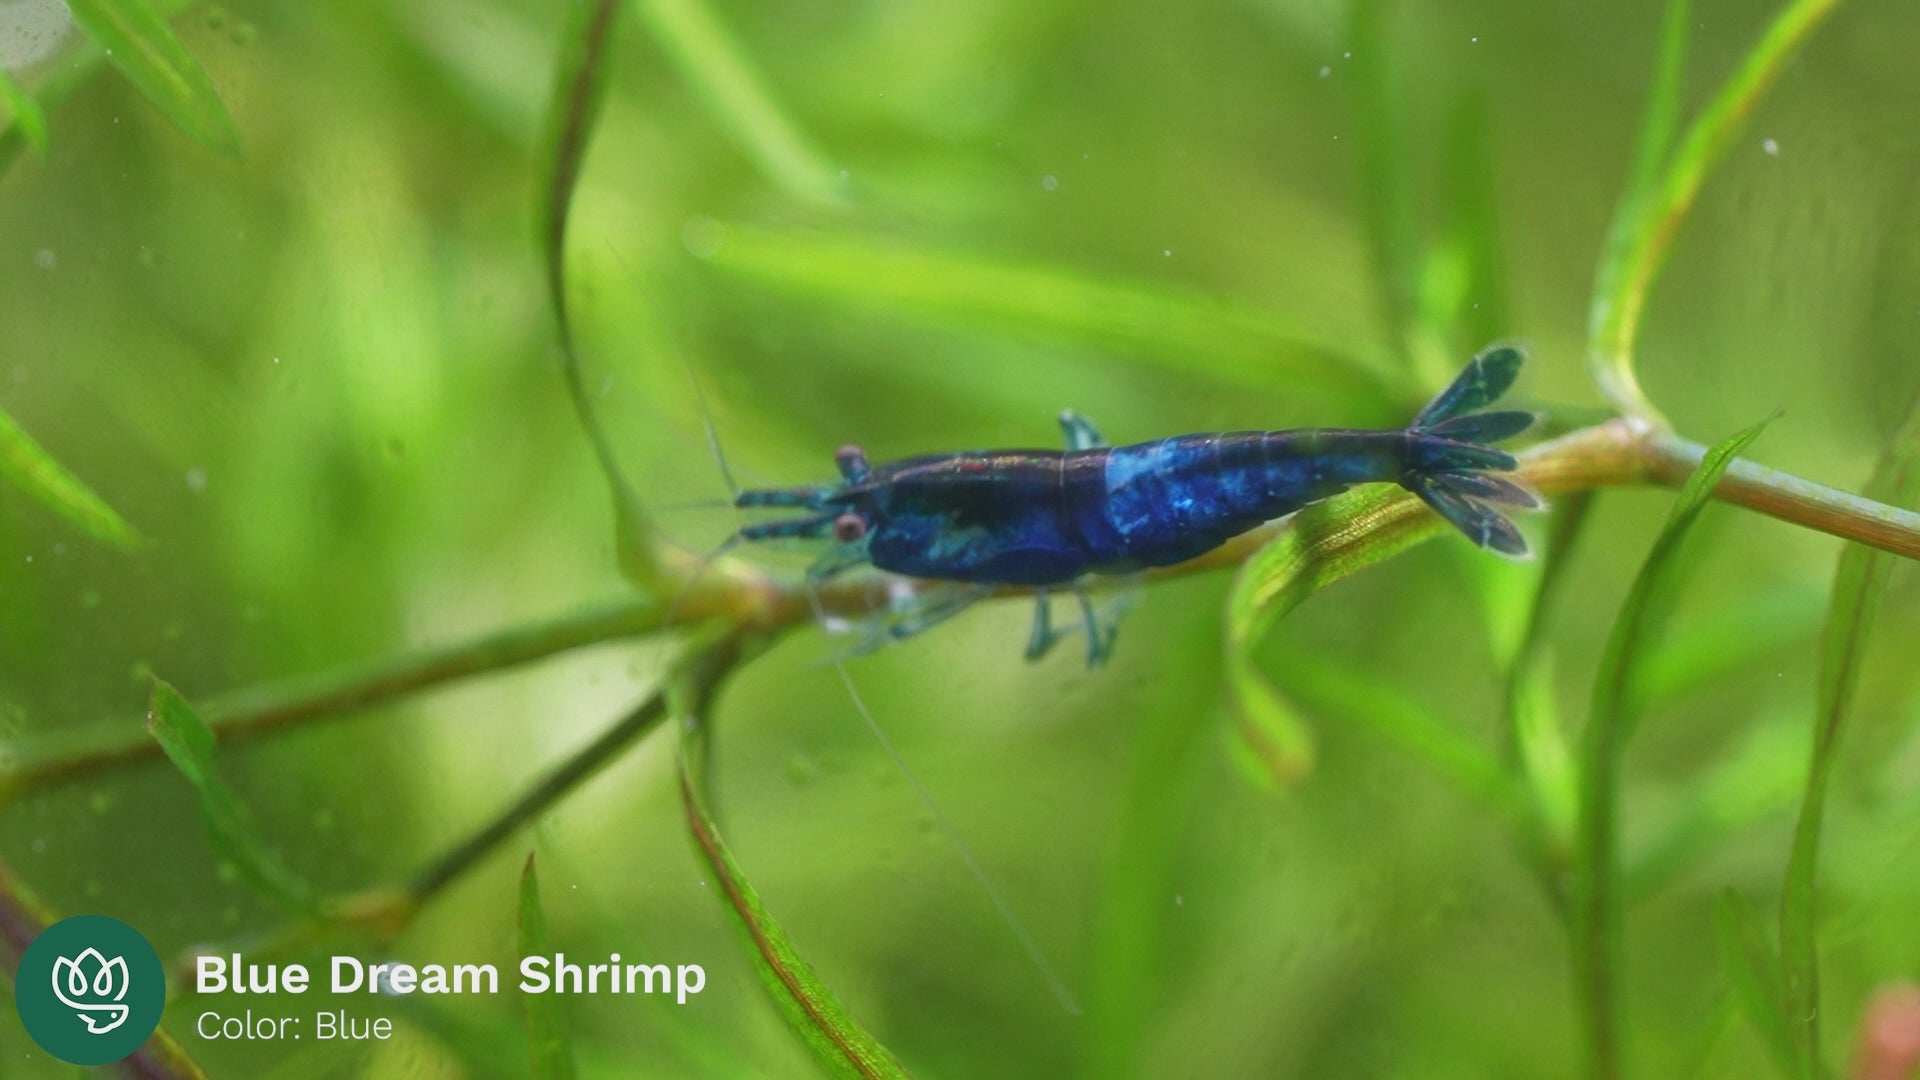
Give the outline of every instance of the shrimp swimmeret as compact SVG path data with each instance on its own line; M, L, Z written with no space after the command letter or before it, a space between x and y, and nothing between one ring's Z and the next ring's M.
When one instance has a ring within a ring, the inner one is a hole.
M1511 387L1525 359L1518 349L1500 345L1483 351L1402 430L1320 429L1192 434L1109 448L1088 421L1070 412L1061 415L1067 450L958 451L871 464L858 446L843 447L835 457L844 482L830 485L742 491L734 499L738 508L803 508L808 516L743 526L728 545L779 538L831 538L835 545L808 572L815 581L859 565L963 586L891 630L896 638L919 631L1003 585L1034 587L1040 600L1027 656L1038 657L1060 637L1048 623L1047 589L1068 588L1079 598L1089 637L1089 665L1097 665L1111 652L1115 626L1101 621L1079 582L1090 574L1126 574L1192 559L1253 528L1363 483L1397 483L1412 492L1477 545L1513 558L1527 557L1526 539L1494 505L1539 509L1539 496L1497 473L1516 469L1515 457L1490 445L1522 433L1536 417L1525 411L1482 411Z

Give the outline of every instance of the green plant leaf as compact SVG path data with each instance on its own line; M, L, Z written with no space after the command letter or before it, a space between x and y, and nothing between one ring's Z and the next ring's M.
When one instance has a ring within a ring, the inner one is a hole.
M68 99L102 67L108 57L96 42L86 39L71 47L63 61L40 85L35 96L36 103L42 111L51 110ZM23 147L30 144L33 134L16 114L13 121L0 132L0 173L10 165ZM191 0L159 0L151 6L163 18L171 17L188 7Z
M1622 907L1617 828L1620 762L1634 725L1629 689L1634 668L1659 634L1654 603L1674 590L1675 553L1729 466L1769 423L1765 420L1713 446L1687 480L1632 585L1611 632L1595 683L1589 719L1579 747L1580 799L1571 886L1573 964L1594 1076L1618 1076L1621 1059L1619 1012Z
M1816 710L1810 761L1782 893L1781 940L1786 1015L1794 1018L1794 1043L1801 1076L1819 1076L1817 910L1817 862L1826 795L1835 753L1857 681L1862 655L1893 560L1881 551L1861 545L1848 545L1840 555L1829 614L1822 636ZM1903 427L1892 439L1867 486L1866 497L1903 508L1920 501L1920 396L1916 396Z
M1577 824L1579 789L1577 765L1553 694L1553 652L1544 645L1513 675L1506 689L1518 768L1528 790L1534 817L1533 841L1546 882L1555 900L1564 900L1560 872L1570 861Z
M1779 962L1768 943L1753 910L1737 890L1729 887L1720 894L1714 913L1716 937L1722 965L1730 985L1735 1004L1760 1037L1783 1075L1794 1075L1794 1050L1786 1016L1781 1012L1782 988Z
M1227 728L1229 755L1253 784L1268 788L1284 788L1297 782L1311 771L1315 752L1311 727L1296 704L1262 673L1249 653L1229 653L1226 664L1230 724Z
M139 536L124 519L88 487L59 464L4 411L0 409L0 478L14 485L47 508L96 539L121 549L131 549L139 544Z
M68 0L75 21L103 49L107 58L184 133L211 149L228 156L239 156L239 137L232 120L208 76L146 0Z
M677 764L682 802L690 834L721 887L718 893L733 924L745 935L760 980L788 1022L830 1074L852 1080L884 1080L909 1076L902 1064L852 1017L817 977L764 906L721 837L696 776L702 775L706 750L706 725L692 718L683 724Z
M656 592L665 578L656 531L618 460L612 442L599 419L585 381L566 294L565 245L572 201L580 171L603 103L607 72L606 58L621 0L593 0L575 4L556 68L554 95L546 128L546 149L539 190L539 240L544 259L550 303L557 325L563 372L576 417L591 445L610 492L613 507L616 557L621 571L634 585Z
M1637 415L1658 416L1639 385L1634 366L1634 347L1647 293L1664 264L1674 238L1710 170L1720 161L1757 103L1787 62L1840 0L1794 0L1783 9L1731 77L1698 116L1672 154L1659 169L1677 114L1688 5L1686 0L1668 0L1658 76L1643 127L1634 170L1603 251L1590 318L1590 356L1595 380L1618 408Z
M1631 332L1626 323L1628 267L1641 233L1650 195L1679 123L1690 0L1666 0L1655 78L1648 97L1631 168L1602 247L1590 312L1589 355L1595 377L1605 395L1622 411L1646 413L1653 409L1639 386L1633 364Z
M1516 765L1528 789L1534 809L1534 843L1553 882L1571 852L1577 800L1577 780L1564 728L1552 691L1551 665L1552 655L1546 630L1551 610L1567 577L1573 551L1589 518L1594 496L1589 492L1578 492L1556 502L1543 558L1543 566L1505 682L1505 704L1508 726L1506 757Z
M1419 370L1426 367L1425 350L1415 340L1427 331L1420 323L1419 295L1426 270L1424 245L1416 219L1412 184L1417 172L1412 166L1403 113L1404 96L1398 77L1399 69L1389 49L1381 0L1360 0L1352 6L1349 36L1352 44L1354 84L1359 88L1356 109L1359 132L1362 199L1373 267L1387 323L1404 362ZM1423 373L1436 380L1446 377L1443 370Z
M702 255L714 268L813 296L861 306L889 316L910 313L946 325L1030 333L1125 351L1133 359L1183 373L1273 391L1280 387L1374 409L1381 416L1427 397L1413 381L1356 355L1347 345L1323 340L1277 316L1167 285L1113 281L1075 270L1011 258L916 250L874 238L772 230L743 224L717 225Z
M776 99L763 75L705 0L638 0L639 13L669 58L711 113L765 177L794 194L817 199L837 199L848 187L837 170Z
M524 1017L530 1043L531 1075L539 1080L570 1080L575 1074L571 1047L562 1028L559 1014L560 998L550 994L522 994ZM534 853L529 852L519 882L517 933L518 955L522 957L548 955L546 922L541 900Z
M1414 497L1395 488L1372 487L1314 504L1296 515L1293 525L1248 559L1238 572L1226 606L1227 697L1237 730L1252 741L1245 759L1262 764L1272 783L1287 784L1297 779L1311 762L1311 738L1294 709L1253 663L1252 652L1275 621L1322 588L1443 532L1446 526Z
M1459 263L1463 288L1456 293L1435 286L1432 270L1436 260L1430 257L1428 279L1422 289L1422 307L1428 319L1445 331L1447 369L1438 374L1441 385L1456 364L1455 357L1467 355L1512 332L1505 268L1502 259L1501 199L1494 162L1493 141L1485 93L1477 91L1465 96L1451 109L1442 153L1441 194L1446 213L1435 255L1444 255L1444 263Z
M311 914L319 910L316 895L309 885L273 854L253 832L245 807L217 776L213 755L215 743L212 732L187 701L170 685L155 677L150 698L147 729L199 797L200 808L213 848L245 877L290 908Z
M11 124L19 129L27 143L44 159L48 152L48 129L44 111L37 99L18 83L4 67L0 65L0 101L4 101L12 115Z

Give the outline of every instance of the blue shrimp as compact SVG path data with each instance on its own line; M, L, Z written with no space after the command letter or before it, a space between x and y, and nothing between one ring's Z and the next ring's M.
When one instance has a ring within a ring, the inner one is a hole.
M1479 546L1515 559L1529 556L1525 538L1494 505L1536 509L1544 504L1531 490L1495 474L1516 469L1516 458L1489 445L1519 435L1536 419L1529 411L1483 411L1515 382L1525 357L1517 348L1495 345L1479 355L1402 430L1320 429L1191 434L1109 448L1091 424L1069 411L1059 418L1069 447L1064 451L1022 449L934 454L875 464L855 445L835 454L843 482L831 485L741 491L735 498L737 508L802 508L808 516L746 525L728 544L783 538L832 538L836 544L808 573L816 581L865 563L900 575L958 583L963 587L892 630L900 638L948 617L997 586L1033 587L1039 606L1026 655L1036 659L1059 638L1049 623L1047 589L1069 587L1080 601L1089 638L1089 666L1097 666L1110 654L1116 627L1102 622L1079 583L1088 575L1128 574L1190 560L1269 520L1365 483L1397 482Z

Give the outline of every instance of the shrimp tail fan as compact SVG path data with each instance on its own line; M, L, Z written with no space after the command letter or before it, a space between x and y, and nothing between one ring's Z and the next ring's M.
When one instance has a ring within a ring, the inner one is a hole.
M1406 468L1401 484L1477 545L1516 560L1531 557L1527 541L1511 520L1494 506L1537 510L1545 505L1539 495L1515 480L1495 474L1514 471L1518 463L1513 455L1489 445L1517 436L1533 425L1537 418L1533 413L1514 410L1481 411L1496 401L1514 384L1524 360L1524 353L1512 346L1493 346L1478 354L1445 390L1436 396L1409 425Z

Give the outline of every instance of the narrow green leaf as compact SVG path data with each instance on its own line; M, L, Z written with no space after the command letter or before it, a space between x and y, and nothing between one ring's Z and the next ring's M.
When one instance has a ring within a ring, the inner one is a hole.
M1793 1019L1796 1055L1802 1077L1817 1077L1820 1072L1816 884L1820 833L1834 756L1858 678L1859 666L1893 559L1877 549L1849 544L1841 554L1820 653L1820 669L1811 755L1783 889L1780 927L1786 1014ZM1905 507L1920 501L1920 396L1916 396L1903 427L1892 439L1865 490L1866 496L1882 503Z
M16 81L4 67L0 65L0 100L5 102L11 114L11 123L18 128L29 145L44 159L48 152L48 129L44 111L38 100Z
M150 698L147 729L199 797L201 812L214 850L254 884L294 910L310 913L318 910L317 896L308 884L273 854L253 832L244 806L218 776L213 762L214 740L212 732L185 699L170 685L155 677Z
M1620 762L1635 722L1628 690L1634 669L1659 632L1654 615L1656 600L1674 591L1675 553L1727 468L1764 429L1766 420L1712 447L1682 487L1667 520L1632 585L1610 635L1595 683L1589 720L1581 740L1579 816L1571 884L1573 963L1577 994L1585 1025L1592 1076L1615 1077L1621 1071L1620 985L1624 957L1621 939L1622 907L1617 828Z
M1359 91L1356 107L1359 136L1362 195L1373 266L1387 323L1404 362L1434 381L1445 380L1447 359L1439 357L1440 370L1427 371L1429 350L1416 340L1428 335L1428 328L1420 325L1420 291L1427 268L1423 241L1417 226L1412 184L1417 172L1412 166L1402 110L1404 97L1388 42L1381 0L1360 0L1352 6L1349 34L1352 45L1354 81Z
M4 411L0 409L0 479L9 482L46 507L96 539L122 549L131 549L139 544L139 536L115 511L82 482L61 466Z
M1312 505L1295 516L1293 526L1250 557L1237 574L1226 607L1227 695L1239 731L1254 740L1243 759L1263 763L1272 782L1286 785L1298 778L1311 759L1311 739L1294 709L1258 671L1251 654L1274 622L1320 589L1442 532L1446 526L1415 498L1394 488L1371 487Z
M707 808L699 776L703 775L706 749L706 725L692 719L682 725L678 769L682 802L690 834L720 885L719 895L731 920L746 938L761 982L788 1022L830 1074L852 1080L885 1080L909 1075L892 1053L855 1021L818 978L767 911L724 842Z
M575 1074L572 1052L559 1017L560 997L544 994L522 994L524 1017L530 1043L531 1075L539 1080L570 1080ZM541 901L534 853L529 852L520 877L518 903L518 955L522 957L548 955L546 921Z
M1603 254L1590 321L1590 353L1593 373L1603 392L1623 411L1648 416L1657 416L1639 386L1632 356L1646 296L1663 265L1677 231L1709 172L1725 154L1759 100L1789 60L1840 0L1794 0L1782 10L1738 68L1696 119L1656 177L1653 172L1672 128L1679 92L1679 74L1687 16L1685 0L1669 0L1660 72L1650 103L1634 173Z
M1546 630L1550 614L1571 566L1571 556L1589 518L1593 497L1590 492L1578 492L1557 501L1551 520L1540 576L1506 677L1505 695L1508 729L1506 758L1517 765L1531 795L1535 816L1535 844L1549 869L1548 880L1555 880L1571 850L1577 800L1577 782L1563 724L1552 693L1551 654Z
M674 65L714 117L766 177L792 194L819 199L837 199L848 188L841 175L776 99L763 75L705 0L638 0L639 12Z
M1795 1074L1794 1048L1786 1017L1781 1010L1782 992L1780 965L1760 927L1757 915L1737 890L1730 887L1723 891L1715 907L1715 930L1722 966L1727 976L1736 1006L1761 1038L1783 1076Z
M1670 148L1679 119L1690 0L1666 0L1655 79L1650 89L1633 162L1601 251L1590 314L1589 353L1595 377L1604 393L1622 411L1649 414L1652 410L1634 372L1630 332L1624 324L1627 268L1642 227L1646 204Z
M185 134L213 150L229 156L239 155L239 135L211 80L146 0L67 0L76 22L104 51L108 59Z
M1290 786L1310 773L1315 753L1311 729L1294 702L1260 671L1249 654L1232 653L1227 658L1228 701L1232 723L1227 727L1229 755L1251 781L1262 788L1282 788Z
M1464 96L1452 109L1442 153L1441 194L1446 217L1442 224L1442 251L1457 252L1451 261L1460 263L1463 289L1455 295L1430 282L1422 288L1423 307L1435 313L1431 317L1446 331L1445 351L1448 358L1467 355L1512 332L1506 276L1502 257L1501 200L1493 157L1493 141L1485 93L1477 92Z
M1519 767L1531 799L1535 821L1535 843L1544 880L1551 886L1558 886L1573 849L1577 825L1579 792L1578 771L1554 697L1552 651L1544 646L1515 675L1508 688L1508 702ZM1564 893L1554 888L1553 899L1564 900Z
M1026 333L1122 351L1137 361L1269 391L1284 386L1288 393L1310 393L1386 412L1427 397L1413 381L1355 354L1347 344L1323 340L1279 316L1167 285L1114 281L1071 269L1011 258L916 250L874 238L768 230L740 224L715 225L700 253L714 268L812 296L858 305L892 317L904 312L947 325Z
M593 0L575 4L556 68L554 94L547 125L545 164L540 174L538 218L551 308L555 314L564 377L577 418L591 445L610 491L614 515L616 557L623 573L633 584L653 592L665 578L656 531L619 462L613 444L600 422L583 373L566 294L565 245L572 201L581 169L603 103L607 72L606 57L620 0Z
M63 61L38 87L35 99L42 110L52 110L68 99L95 74L102 68L107 58L100 46L92 40L83 40L68 49ZM0 131L0 173L10 166L32 135L16 116L13 122ZM152 7L162 18L171 17L189 6L190 0L156 0Z

